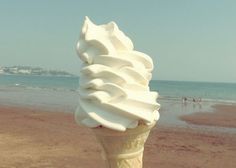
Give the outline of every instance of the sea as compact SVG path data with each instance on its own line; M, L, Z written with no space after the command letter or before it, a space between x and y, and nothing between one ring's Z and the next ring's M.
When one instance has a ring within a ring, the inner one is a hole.
M70 112L74 112L78 104L78 91L79 77L75 76L66 77L58 76L42 76L20 75L4 75L0 74L0 105L25 106L35 108L44 108L49 111ZM183 121L179 120L179 116L199 112L212 112L213 110L212 106L216 104L236 104L236 83L223 83L201 82L177 81L155 80L150 81L150 90L159 92L159 96L157 100L161 104L160 113L161 115L160 124L183 126L190 126Z

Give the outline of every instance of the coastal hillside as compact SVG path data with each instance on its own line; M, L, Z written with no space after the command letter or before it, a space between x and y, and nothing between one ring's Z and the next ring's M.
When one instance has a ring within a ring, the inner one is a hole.
M1 74L8 75L32 75L49 76L76 76L68 72L61 70L50 70L44 69L40 67L23 66L17 66L1 67L0 65L0 76Z

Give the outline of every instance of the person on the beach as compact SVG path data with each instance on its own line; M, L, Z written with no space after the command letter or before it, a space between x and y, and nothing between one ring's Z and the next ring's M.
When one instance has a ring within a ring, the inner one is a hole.
M183 97L182 100L184 104L187 100L187 97Z

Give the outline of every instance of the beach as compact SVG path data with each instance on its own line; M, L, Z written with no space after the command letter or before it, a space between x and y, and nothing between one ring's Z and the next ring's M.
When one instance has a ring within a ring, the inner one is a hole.
M94 167L101 168L105 168L105 163L101 155L101 149L90 129L79 126L75 124L72 112L46 110L43 108L38 108L9 105L0 105L0 162L1 168L11 168L9 167L26 168L30 167L37 168L47 167L54 168L89 168ZM152 132L145 146L144 157L144 167L147 168L204 168L214 168L218 167L235 168L236 164L235 155L236 157L236 133L211 131L202 129L194 129L191 127L182 127L167 125L158 125ZM199 113L181 117L181 119L193 124L208 125L216 127L221 126L235 128L232 118L236 116L236 105L215 105L215 112L203 113ZM208 118L212 118L216 117L213 122L210 120L199 121L205 119L206 113ZM232 124L222 124L222 121L227 121Z
M23 76L6 75L0 77L0 168L94 168L105 168L105 162L102 156L102 150L91 130L91 129L76 125L73 114L78 105L78 91L76 90L78 83L78 78L58 77ZM219 167L232 168L236 168L236 129L235 125L236 109L236 84L209 83L168 81L151 81L151 89L160 93L158 101L161 105L160 116L156 127L152 130L145 146L144 156L143 160L145 168L215 168ZM201 97L201 102L194 102L193 98L197 99ZM187 101L183 102L181 97L187 97Z
M225 127L236 128L236 114L235 116L236 110L236 105L215 105L211 107L213 107L213 111L212 113L206 112L196 112L192 114L188 115L184 115L179 118L189 123L201 125L218 126Z

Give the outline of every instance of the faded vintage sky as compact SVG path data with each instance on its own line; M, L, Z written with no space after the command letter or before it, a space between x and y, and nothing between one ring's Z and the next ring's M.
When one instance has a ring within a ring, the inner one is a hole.
M111 21L115 21L121 29L133 40L136 50L147 53L153 58L155 66L154 75L154 79L175 80L202 81L236 82L236 0L152 0L142 1L132 0L128 1L122 0L117 1L93 0L79 1L81 0L20 0L0 0L0 66L23 65L28 65L39 66L50 69L61 69L78 74L79 70L80 62L76 55L75 48L80 32L84 17L87 15L97 24L103 24Z

